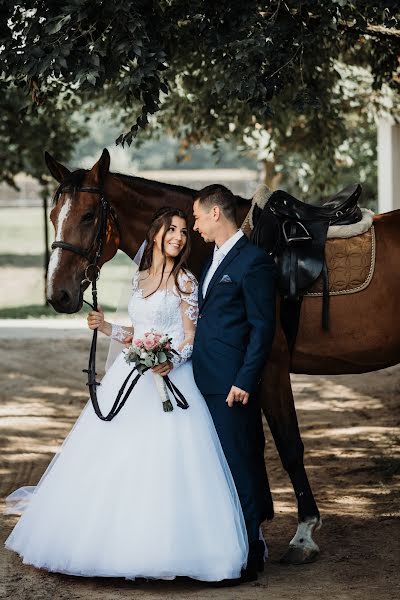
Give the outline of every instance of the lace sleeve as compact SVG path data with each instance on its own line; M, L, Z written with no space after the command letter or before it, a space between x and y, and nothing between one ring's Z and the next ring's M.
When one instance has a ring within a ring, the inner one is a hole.
M131 327L122 326L118 324L112 323L111 326L111 336L110 334L111 339L115 340L119 342L123 343L126 337L133 334L133 328ZM138 287L139 271L137 270L133 275L131 283L131 291L133 292L137 291ZM124 300L125 303L125 297Z
M196 279L192 273L182 271L178 276L178 282L179 286L183 292L177 290L181 300L180 306L184 333L184 339L180 345L175 349L180 355L174 355L172 361L175 367L187 361L192 355L195 331L198 315L198 285Z
M179 285L186 293L179 293L181 300L181 305L184 313L196 326L198 317L198 284L195 277L191 272L181 272L178 276L178 281Z
M128 336L133 334L133 328L123 327L117 324L113 323L111 325L111 338L120 342L123 343L125 338Z

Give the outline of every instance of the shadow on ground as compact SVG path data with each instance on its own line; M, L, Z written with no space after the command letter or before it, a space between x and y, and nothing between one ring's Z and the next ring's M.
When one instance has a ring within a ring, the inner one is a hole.
M270 547L270 559L265 572L258 582L237 588L217 589L185 579L168 582L132 582L118 579L82 578L47 573L22 564L18 556L4 549L0 550L0 573L6 595L16 600L69 600L154 599L185 598L222 600L267 598L271 600L302 599L357 600L398 598L396 584L400 560L399 493L399 378L398 367L360 376L315 377L300 375L293 376L293 384L301 429L306 450L305 459L310 479L325 524L315 538L322 550L317 563L300 567L282 566L279 561L296 529L296 510L293 492L267 430L266 459L275 503L276 519L265 524L264 531ZM0 390L0 494L2 498L21 485L35 485L87 401L87 390L81 369L86 367L88 344L80 340L14 341L0 342L1 385ZM2 541L6 538L18 517L2 517ZM100 340L98 365L104 364L106 344Z

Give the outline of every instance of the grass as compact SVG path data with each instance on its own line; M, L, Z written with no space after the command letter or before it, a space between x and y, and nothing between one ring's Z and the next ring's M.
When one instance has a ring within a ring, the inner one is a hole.
M43 254L0 254L0 267L21 267L19 268L35 267L44 268L44 258Z
M18 207L14 208L0 208L0 255L12 253L22 254L39 254L43 252L44 237L43 210L39 207ZM50 238L49 243L51 244L54 239L54 232L53 227L49 220L49 232Z
M35 267L42 269L44 268L44 256L42 253L38 254L0 254L0 267L16 267L20 268ZM113 267L120 266L125 266L129 263L129 259L121 252L118 252L112 260Z

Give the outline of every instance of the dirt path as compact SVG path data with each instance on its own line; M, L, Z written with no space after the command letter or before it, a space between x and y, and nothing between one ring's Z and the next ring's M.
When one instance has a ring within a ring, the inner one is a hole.
M400 367L360 376L317 377L297 376L293 378L299 417L306 450L306 464L325 524L316 539L323 551L317 563L301 567L284 567L278 561L296 528L295 504L292 489L280 463L268 431L266 458L275 501L276 518L265 527L271 557L265 573L258 582L236 588L216 589L188 580L170 582L137 584L118 579L88 579L52 574L22 565L18 556L3 549L2 544L18 517L2 517L0 557L0 596L17 600L62 600L177 599L206 600L267 599L271 600L308 599L340 600L373 599L386 600L399 598L398 575L400 563L399 491L400 487L399 416ZM86 402L86 390L82 368L86 362L87 342L79 339L20 340L0 340L0 448L1 498L22 484L35 484Z

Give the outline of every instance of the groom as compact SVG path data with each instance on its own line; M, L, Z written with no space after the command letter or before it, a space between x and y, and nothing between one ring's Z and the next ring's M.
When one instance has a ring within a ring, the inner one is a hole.
M257 579L257 571L263 571L264 543L259 540L259 528L264 519L270 516L271 499L264 459L264 437L260 404L257 391L263 368L271 348L275 329L276 270L274 261L266 252L253 245L237 226L235 196L223 185L210 185L199 192L193 204L194 228L206 242L215 242L213 257L206 263L199 282L199 313L192 357L193 370L196 383L207 403L236 486L245 519L249 542L248 562L240 581L251 581Z

